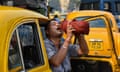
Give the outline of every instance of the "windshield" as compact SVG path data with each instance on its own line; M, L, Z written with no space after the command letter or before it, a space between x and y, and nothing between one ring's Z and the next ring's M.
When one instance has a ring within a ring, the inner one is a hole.
M89 21L90 27L91 28L105 28L106 27L105 20L102 18L97 18ZM88 16L84 17L80 17L74 18L77 20L87 20L88 19L98 17L96 16ZM112 28L112 24L110 19L110 24ZM119 21L120 21L120 20L119 19Z

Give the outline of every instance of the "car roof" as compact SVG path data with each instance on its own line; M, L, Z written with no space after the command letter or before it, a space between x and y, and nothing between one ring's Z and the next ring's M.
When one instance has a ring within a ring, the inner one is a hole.
M46 24L44 22L48 21L48 18L45 16L41 14L34 11L29 10L21 8L14 7L4 6L0 6L0 32L2 32L4 30L8 31L6 30L8 29L14 25L14 23L9 23L13 21L14 22L16 22L21 19L27 18L32 19L32 18L35 19L36 18L40 20L40 22Z
M41 14L34 11L21 8L14 7L6 6L0 6L0 21L0 25L4 23L1 23L2 22L7 22L13 19L20 18L31 17L32 19L32 17L41 19L45 19L41 21L45 21L49 19L45 16Z
M67 14L67 18L72 19L76 17L78 17L81 16L79 17L86 16L92 16L105 15L110 16L108 15L112 16L112 13L106 11L94 10L82 10L78 11L74 11Z

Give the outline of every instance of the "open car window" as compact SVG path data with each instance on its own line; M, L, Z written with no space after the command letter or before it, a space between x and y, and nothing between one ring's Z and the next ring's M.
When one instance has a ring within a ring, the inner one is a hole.
M38 35L37 25L33 22L27 22L29 23L25 23L16 28L12 35L9 47L9 59L8 57L9 70L10 72L14 71L18 72L22 71L26 71L34 68L39 66L43 66L45 64L44 61L42 50L41 45L41 43L39 39L39 33Z
M92 16L80 17L74 18L77 20L87 20L93 18L95 18L97 19L91 20L90 22L89 20L90 28L105 28L106 26L105 21L103 19L99 18L96 18L96 17L102 16L100 15L98 16ZM110 23L109 21L111 28L112 26L111 19L110 21L109 19Z

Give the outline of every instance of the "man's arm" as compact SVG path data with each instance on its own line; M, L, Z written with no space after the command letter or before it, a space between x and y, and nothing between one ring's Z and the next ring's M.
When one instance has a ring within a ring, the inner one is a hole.
M79 35L78 38L79 43L80 47L81 48L77 48L79 49L77 50L79 55L86 54L88 54L89 50L88 51L88 46L84 37L84 35Z
M50 63L57 67L58 66L62 63L65 58L67 54L68 48L70 41L68 38L64 41L64 43L55 55L54 55L49 59Z

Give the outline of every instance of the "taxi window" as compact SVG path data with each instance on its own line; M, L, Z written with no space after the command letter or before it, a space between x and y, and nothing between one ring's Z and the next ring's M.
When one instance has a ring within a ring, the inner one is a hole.
M41 26L40 25L41 29L41 30L43 37L44 41L47 37L45 31L45 27Z
M105 21L102 19L97 19L95 20L89 21L90 25L90 27L94 28L95 26L96 28L99 27L105 28L106 26Z
M8 60L9 64L8 62L9 67L8 65L9 69L9 70L16 69L20 68L19 69L19 70L23 70L22 65L20 54L19 50L18 41L17 37L16 32L14 32L11 39L9 49L9 56Z
M105 28L106 26L105 22L102 18L98 18L90 21L89 20L90 28ZM79 17L75 19L78 20L83 20L88 19L93 17L88 17L90 16L86 17Z
M23 66L25 70L31 69L37 67L37 66L41 66L44 65L44 61L43 57L42 50L39 38L39 36L36 25L34 24L36 23L26 23L20 26L16 29L17 35L16 33L19 45L18 48L18 52L16 53L19 53L19 60L21 60L20 64L21 63L22 65L20 66ZM9 64L9 66L12 66L13 64ZM18 58L14 59L17 61ZM12 67L8 68L11 69L12 69ZM16 65L18 64L16 63L14 64ZM9 52L10 53L10 49ZM10 54L8 55L10 56ZM13 68L15 68L14 66Z

